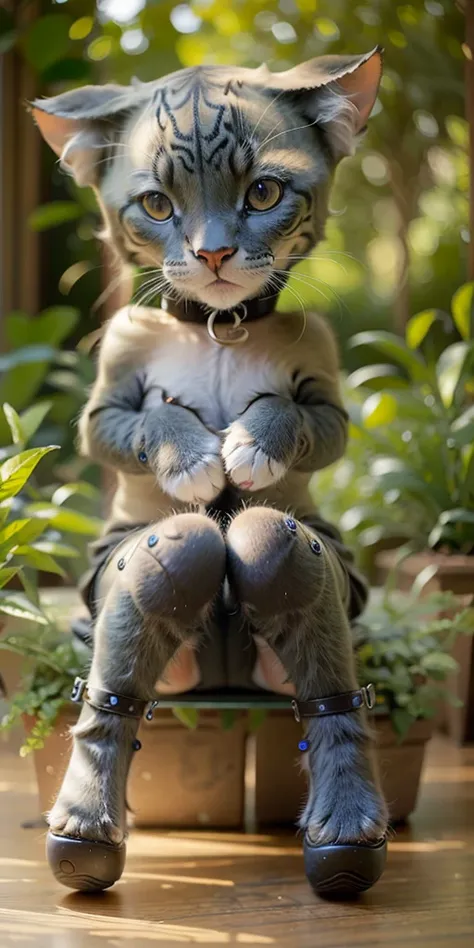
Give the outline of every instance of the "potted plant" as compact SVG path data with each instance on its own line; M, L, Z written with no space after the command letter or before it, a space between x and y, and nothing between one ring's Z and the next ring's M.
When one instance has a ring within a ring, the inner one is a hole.
M100 520L67 505L68 500L77 495L95 496L95 489L87 483L79 482L59 486L42 483L44 479L41 463L38 478L36 469L46 456L58 450L56 445L28 447L31 442L38 442L38 430L47 417L51 407L51 401L41 400L19 414L10 404L5 403L0 417L11 434L11 443L0 449L0 636L4 630L12 631L15 624L29 622L44 626L46 619L40 607L37 577L52 576L61 582L71 576L61 563L79 558L77 534L87 537L96 534L100 526ZM10 657L4 654L1 665L3 689L12 691L18 678L18 663L14 656L14 649L9 649ZM69 532L75 534L75 546L66 543L63 534ZM34 357L42 358L37 351Z
M244 704L223 700L208 701L182 696L183 707L161 708L152 723L142 722L139 734L143 745L132 766L128 792L137 825L195 825L240 826L263 822L295 822L305 793L305 774L297 765L300 730L293 719L286 700L270 696L258 705L252 697ZM379 699L373 717L382 781L393 821L405 819L415 806L425 746L432 732L432 720L439 700L446 697L446 678L458 669L450 653L457 637L473 630L474 610L456 610L457 600L452 594L436 594L420 600L418 585L409 596L388 590L381 599L376 593L362 622L354 631L360 683L375 682ZM82 674L88 656L65 636L65 630L44 612L44 624L32 634L28 629L2 639L0 648L13 650L29 661L22 687L14 695L4 728L23 718L27 734L21 754L34 753L42 811L49 808L60 783L69 755L68 729L77 720L78 708L68 700L75 675ZM278 747L270 746L276 729L267 709L280 715ZM450 618L438 619L439 609L451 610ZM277 794L275 788L284 785L285 794ZM251 769L254 780L247 780Z
M375 581L383 583L395 567L398 587L407 590L419 574L428 567L426 591L441 590L472 598L474 585L474 283L463 285L453 297L451 315L428 309L412 318L406 328L405 339L387 332L363 332L352 339L351 347L376 350L388 361L382 364L370 364L354 372L346 382L352 397L351 412L353 440L344 464L351 475L336 503L348 503L339 520L351 544L355 536L359 549L376 544ZM452 728L457 738L474 738L474 659L470 639L458 643L455 655L463 669L456 685L464 710L451 713ZM458 341L453 342L453 330L457 330Z
M452 653L457 642L470 638L474 632L474 608L460 608L460 600L452 592L423 594L423 582L416 579L408 596L387 585L381 598L373 597L368 609L355 631L359 678L362 683L374 682L378 694L375 720L379 763L384 792L390 808L392 820L405 819L415 808L426 745L432 733L440 701L458 709L462 702L450 688L461 670Z
M152 722L141 721L139 735L143 747L133 763L127 794L128 801L135 812L137 825L192 825L241 826L244 808L244 713L237 711L198 710L190 706L172 709L161 709ZM53 609L43 610L43 624L32 633L27 626L11 635L5 635L0 641L0 649L11 650L25 660L25 671L21 685L11 697L10 708L0 727L6 730L22 721L25 729L25 739L19 753L23 756L33 753L38 785L41 812L49 809L60 785L70 753L69 729L77 720L79 708L69 700L74 677L83 675L90 656L87 649L73 642L62 622L55 618ZM70 589L70 609L77 605L77 593Z

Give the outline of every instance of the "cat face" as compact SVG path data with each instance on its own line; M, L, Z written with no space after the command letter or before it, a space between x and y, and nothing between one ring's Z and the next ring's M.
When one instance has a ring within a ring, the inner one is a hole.
M235 84L220 82L209 73L194 70L156 90L152 105L126 124L122 138L126 147L117 154L110 172L104 176L101 192L115 238L136 263L161 266L164 278L177 296L193 298L213 308L226 309L279 285L292 254L304 254L319 236L326 206L326 184L330 169L330 156L312 127L300 129L297 147L289 147L294 128L307 124L294 106L275 103L260 90L243 90Z
M325 57L284 73L221 67L207 67L180 71L158 82L124 88L114 86L88 87L35 103L33 112L42 132L80 183L94 186L106 222L106 235L124 260L160 270L161 287L175 298L196 300L212 309L230 309L247 299L275 292L284 284L289 268L315 245L323 233L330 175L338 159L352 150L355 135L364 126L376 95L381 67L379 51L364 57Z

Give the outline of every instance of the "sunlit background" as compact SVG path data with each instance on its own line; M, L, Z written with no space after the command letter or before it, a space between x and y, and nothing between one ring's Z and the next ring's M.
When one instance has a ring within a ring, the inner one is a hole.
M469 108L474 129L473 41L464 42L465 12L474 11L466 0L238 0L0 0L0 469L3 541L0 551L0 614L33 621L33 637L13 641L13 653L36 660L35 685L14 703L16 716L39 714L39 729L29 732L30 750L47 732L82 666L57 612L52 625L38 609L47 597L37 591L55 578L66 586L77 579L86 566L85 542L102 531L112 477L76 454L77 419L95 373L94 360L78 342L91 336L120 303L111 262L99 238L100 220L93 193L78 189L42 140L25 107L28 101L87 83L149 81L180 68L209 63L261 65L280 71L319 54L367 52L379 43L386 49L384 74L365 141L355 156L342 162L335 181L325 240L294 271L278 305L300 312L313 309L325 312L339 339L342 357L342 385L351 423L345 459L313 476L310 489L320 512L338 527L373 584L385 581L384 553L402 560L407 550L421 552L428 569L421 569L412 589L415 598L433 576L439 553L456 555L471 586L474 512L474 282L468 283L468 125L465 119L465 88L473 90ZM450 649L460 628L445 619L454 606L435 605L444 612L441 626L423 627L412 600L404 612L392 599L390 574L383 606L365 626L368 639L358 651L360 680L380 685L392 709L392 724L400 738L415 721L429 717L439 699L438 684L454 671ZM197 722L197 708L188 707L177 717L193 728ZM454 697L454 710L459 709L468 692ZM11 472L24 466L20 485ZM70 591L63 589L70 619Z
M463 115L463 17L452 0L419 0L407 5L385 0L358 3L353 0L197 0L188 3L154 0L57 0L42 4L43 14L27 24L19 41L21 51L36 74L41 92L52 93L82 82L129 81L134 75L146 81L184 66L208 63L269 64L272 69L285 69L306 58L339 51L364 52L380 42L385 48L385 71L365 143L355 157L342 163L333 194L326 239L310 260L300 265L290 286L305 303L329 313L342 342L357 329L385 325L404 326L410 314L433 304L444 308L465 274L468 210L467 125ZM47 155L41 207L30 216L31 227L47 231L42 294L48 303L66 299L83 312L82 330L91 328L90 310L101 290L94 201L89 194L76 191ZM299 306L290 290L281 301L285 307Z
M279 305L287 309L325 311L340 341L344 372L381 358L373 348L348 346L348 340L361 330L378 328L403 333L415 313L425 312L413 331L420 342L429 328L426 350L435 353L461 337L449 313L452 294L467 279L468 233L468 125L465 119L464 68L472 54L465 43L463 5L452 0L415 0L411 3L376 0L197 0L186 3L161 0L6 0L0 7L0 50L4 55L0 95L3 107L1 216L2 248L0 342L9 354L1 359L0 398L21 413L38 398L50 404L34 443L61 445L61 451L42 462L51 482L100 482L98 471L74 452L75 423L93 377L93 364L75 345L94 330L119 302L109 291L113 274L98 235L101 225L93 193L76 187L39 136L24 108L25 99L57 93L83 83L148 81L180 68L206 63L261 65L265 61L272 70L286 69L305 59L328 53L368 51L379 43L386 49L384 75L367 134L356 155L339 165L324 242L295 269ZM325 513L341 525L353 545L379 540L382 514L404 537L409 527L426 538L434 524L419 499L427 494L425 474L414 508L408 495L401 510L397 490L383 495L375 491L376 473L368 467L376 436L387 428L400 434L396 447L378 438L378 449L414 463L418 472L436 468L442 480L445 465L437 440L438 418L408 406L408 396L375 393L363 406L364 439L354 430L347 461L323 474L314 488ZM87 487L66 492L77 512L88 505ZM11 441L7 422L0 412L0 445ZM67 520L76 539L81 523ZM447 505L459 506L446 487ZM369 520L365 514L369 498L372 505ZM56 496L50 483L48 498Z

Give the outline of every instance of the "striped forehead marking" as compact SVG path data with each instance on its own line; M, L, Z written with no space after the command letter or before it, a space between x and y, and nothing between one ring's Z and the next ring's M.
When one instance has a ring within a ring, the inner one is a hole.
M230 80L224 85L213 82L198 70L190 76L169 86L160 88L156 94L156 117L160 130L164 133L172 133L168 146L190 175L208 168L219 171L227 148L231 146L226 155L231 171L236 146L240 146L252 153L247 155L249 162L254 154L246 138L248 131L241 108L232 101L220 102L212 101L213 90L216 90L216 98L228 97L230 93L238 97L242 82Z

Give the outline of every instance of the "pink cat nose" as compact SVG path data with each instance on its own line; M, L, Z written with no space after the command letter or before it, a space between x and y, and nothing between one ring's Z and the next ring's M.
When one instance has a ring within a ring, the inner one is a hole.
M203 260L211 271L215 273L225 260L230 259L236 252L236 248L223 247L215 251L210 251L203 249L198 250L196 255L199 259Z

